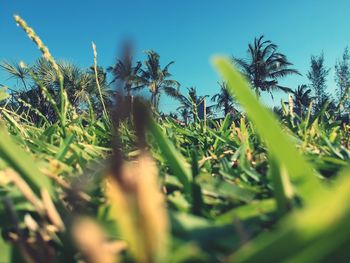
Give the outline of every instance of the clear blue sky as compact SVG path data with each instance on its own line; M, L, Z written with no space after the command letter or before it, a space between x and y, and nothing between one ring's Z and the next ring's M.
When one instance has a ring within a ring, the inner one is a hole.
M99 64L106 66L112 65L122 41L127 38L132 39L137 50L136 56L143 59L142 50L155 49L161 56L162 65L172 60L176 61L171 70L175 79L181 82L183 91L190 86L196 86L200 95L211 94L218 92L217 75L210 63L211 56L215 54L235 55L240 57L245 56L247 45L256 36L263 34L278 45L281 50L305 77L289 77L281 83L294 88L299 84L308 83L305 75L309 67L310 55L324 53L327 66L332 68L329 78L330 92L334 92L333 69L336 58L340 57L345 46L350 44L350 24L349 19L350 1L346 0L329 1L325 0L295 0L291 1L273 0L253 0L249 1L237 0L140 0L136 1L106 0L94 1L90 0L80 1L74 0L48 1L0 0L0 60L6 59L11 61L22 60L28 63L32 62L41 55L34 45L14 23L12 15L19 14L33 27L50 49L55 58L66 59L84 67L90 66L92 62L91 40L97 44ZM164 110L173 110L177 107L173 100L162 97L161 105ZM6 83L4 74L0 72L0 83ZM267 103L271 103L269 96L263 97ZM277 94L275 101L279 101Z

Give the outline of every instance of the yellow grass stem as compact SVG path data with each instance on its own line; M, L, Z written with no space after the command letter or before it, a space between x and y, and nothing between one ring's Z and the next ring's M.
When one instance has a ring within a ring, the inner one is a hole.
M92 45L94 57L94 71L95 75L96 83L98 90L101 102L103 109L103 113L106 119L107 120L108 120L108 116L107 112L103 98L101 88L98 77L97 60L97 52L96 45L93 41L92 44Z
M61 106L60 119L63 131L64 137L65 135L66 115L68 99L67 101L67 94L65 94L64 87L64 79L58 65L51 54L48 48L47 48L39 37L32 28L28 26L26 22L19 16L14 14L14 18L18 26L22 28L26 33L29 38L34 42L41 52L45 60L47 60L54 70L57 75L59 81Z

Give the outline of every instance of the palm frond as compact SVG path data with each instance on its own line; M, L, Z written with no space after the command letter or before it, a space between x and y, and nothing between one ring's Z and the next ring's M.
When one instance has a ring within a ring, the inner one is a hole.
M270 78L279 78L286 77L286 76L295 74L297 75L301 75L298 70L294 69L281 69L283 70L274 71L276 72L271 72L269 75Z
M276 88L284 92L294 93L293 92L293 90L291 88L279 85L276 85Z

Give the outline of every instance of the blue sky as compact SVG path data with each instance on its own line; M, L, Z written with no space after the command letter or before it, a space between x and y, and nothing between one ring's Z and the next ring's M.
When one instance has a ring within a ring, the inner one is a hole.
M134 42L137 58L144 59L143 50L153 49L161 55L161 63L164 65L173 59L176 63L171 68L174 77L182 84L181 88L184 92L188 86L196 86L200 95L212 95L218 91L218 77L210 62L210 58L216 54L233 55L244 58L249 43L257 36L263 34L278 45L281 52L286 54L289 59L304 76L289 77L280 82L293 88L299 84L308 83L306 76L309 67L310 55L324 52L326 65L331 69L328 79L329 85L329 92L334 93L333 69L336 59L340 57L346 45L350 45L350 32L349 19L350 1L344 0L331 1L321 0L296 0L292 1L272 0L253 0L249 1L237 0L152 0L124 1L120 0L80 1L73 0L47 1L0 0L0 60L6 59L11 61L22 60L28 63L32 62L41 55L34 45L14 23L11 15L19 14L33 27L50 49L55 58L65 59L84 67L90 66L93 60L91 46L91 40L97 44L99 64L103 66L112 65L123 40L130 39ZM176 102L162 96L161 103L162 109L167 111L176 109ZM0 72L0 83L6 83L6 76ZM264 101L271 105L270 96L264 96ZM280 95L276 94L275 103L279 102Z

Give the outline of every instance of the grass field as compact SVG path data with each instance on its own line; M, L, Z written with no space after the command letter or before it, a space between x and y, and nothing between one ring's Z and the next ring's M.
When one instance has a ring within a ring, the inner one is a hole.
M244 79L226 58L214 57L213 68L228 84L228 91L241 105L242 113L235 116L227 115L222 121L197 121L183 126L170 117L163 119L149 110L145 104L136 100L133 111L123 118L119 112L114 113L102 105L102 114L94 112L91 107L79 113L67 98L64 81L60 78L60 103L54 100L39 78L37 82L46 100L59 117L55 122L50 121L35 108L28 106L28 112L19 113L8 107L9 96L1 91L0 166L0 262L349 262L350 253L347 247L350 243L350 170L348 166L350 156L349 143L350 126L337 119L326 106L317 114L311 114L311 104L308 113L303 119L293 112L293 106L284 106L281 116L277 117L271 110L264 107ZM14 18L41 50L45 59L61 74L53 57L38 37L19 16ZM42 117L39 122L31 120L31 111ZM97 78L97 62L95 58L95 70ZM97 80L96 91L100 89Z

